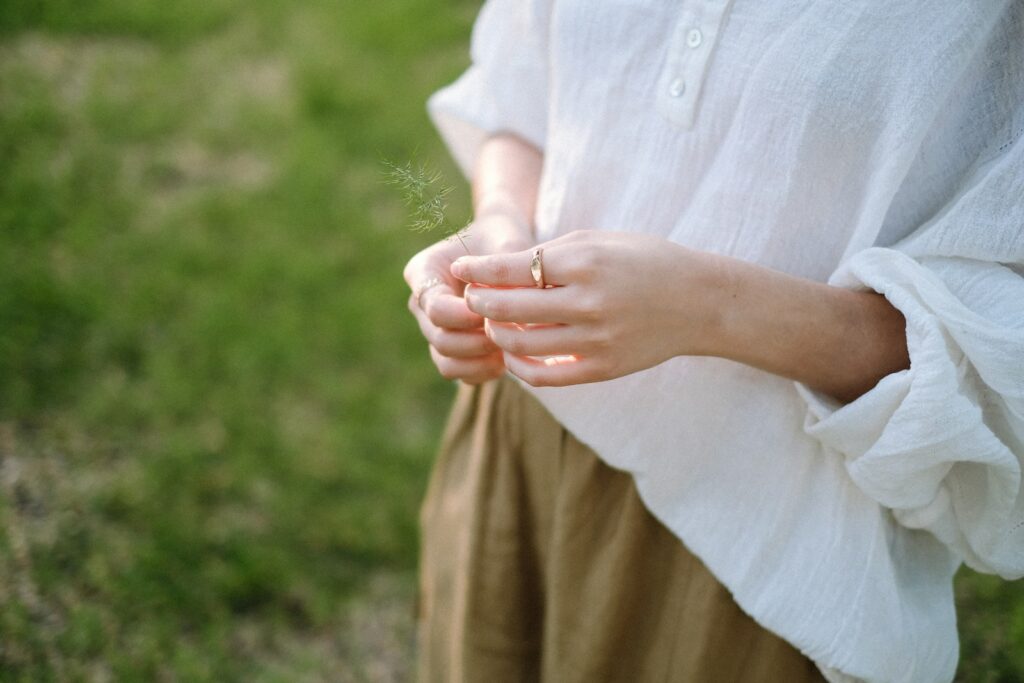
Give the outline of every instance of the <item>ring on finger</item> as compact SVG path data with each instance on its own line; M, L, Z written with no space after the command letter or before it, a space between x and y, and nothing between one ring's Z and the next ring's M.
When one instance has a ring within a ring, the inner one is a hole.
M545 289L545 283L543 269L543 247L536 247L533 251L533 255L530 267L531 275L537 288Z
M417 302L418 307L423 310L422 296L431 288L444 284L444 282L441 278L434 276L423 281L414 287L413 294Z

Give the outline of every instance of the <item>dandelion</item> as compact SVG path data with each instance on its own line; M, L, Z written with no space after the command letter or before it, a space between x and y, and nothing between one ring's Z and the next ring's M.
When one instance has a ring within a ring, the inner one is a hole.
M441 173L422 164L415 166L410 162L401 165L385 160L384 182L397 187L401 190L404 203L411 209L410 229L416 232L430 232L440 229L447 238L457 238L467 253L471 253L463 238L467 234L470 223L458 224L452 222L448 215L449 204L448 198L455 188L446 184Z

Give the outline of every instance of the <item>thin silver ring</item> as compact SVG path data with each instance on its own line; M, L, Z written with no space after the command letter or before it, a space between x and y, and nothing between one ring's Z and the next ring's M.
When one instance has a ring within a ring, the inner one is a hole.
M415 287L413 293L417 302L418 307L423 311L422 297L424 293L433 287L444 284L444 281L439 277L434 276L422 282Z

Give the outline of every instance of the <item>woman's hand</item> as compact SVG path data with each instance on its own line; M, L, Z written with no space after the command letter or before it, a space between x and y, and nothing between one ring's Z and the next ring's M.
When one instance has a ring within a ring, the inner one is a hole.
M852 401L876 385L882 377L909 367L904 316L879 293L839 288L728 257L691 250L660 238L639 234L580 231L543 244L544 279L554 287L535 289L530 270L532 252L457 259L450 270L458 279L475 284L466 288L465 299L470 311L486 318L486 333L503 351L506 368L533 386L557 386L607 380L651 367L677 355L712 355L742 363L806 384L844 401Z
M428 247L414 256L405 267L403 276L412 291L408 305L429 345L431 357L441 375L448 379L458 379L471 384L481 383L500 376L506 371L501 351L484 333L482 317L468 309L463 298L465 283L452 276L450 268L453 261L467 252L457 239L445 239ZM522 227L511 219L497 214L493 214L474 222L464 239L474 254L487 254L524 249L530 244ZM419 290L425 284L436 279L441 283Z
M648 235L599 231L576 231L541 245L546 289L536 289L530 271L532 249L510 254L460 257L451 267L452 275L469 284L464 295L470 312L486 318L486 333L503 352L506 368L533 386L558 386L607 380L651 367L679 354L700 355L713 352L719 319L718 298L724 271L718 256L690 250L661 238Z

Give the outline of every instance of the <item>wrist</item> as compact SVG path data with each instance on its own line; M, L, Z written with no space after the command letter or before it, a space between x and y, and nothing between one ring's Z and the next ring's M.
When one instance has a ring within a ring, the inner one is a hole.
M685 293L678 301L685 310L678 311L677 318L685 326L676 337L682 342L676 355L734 357L737 347L742 344L746 315L742 309L745 300L744 291L750 284L749 264L734 258L706 252L697 252L687 249L689 257L679 262L687 264L678 271L685 282L679 290Z
M487 253L499 253L517 251L528 248L535 242L531 223L524 214L514 203L494 201L480 204L475 213L472 231L477 233L483 251Z
M700 252L695 260L691 251L689 260L684 253L677 271L683 279L674 316L681 322L675 337L682 340L676 355L701 355L721 357L804 383L846 402L871 389L883 376L909 367L903 314L880 295L870 292L857 292L831 286L733 258Z

